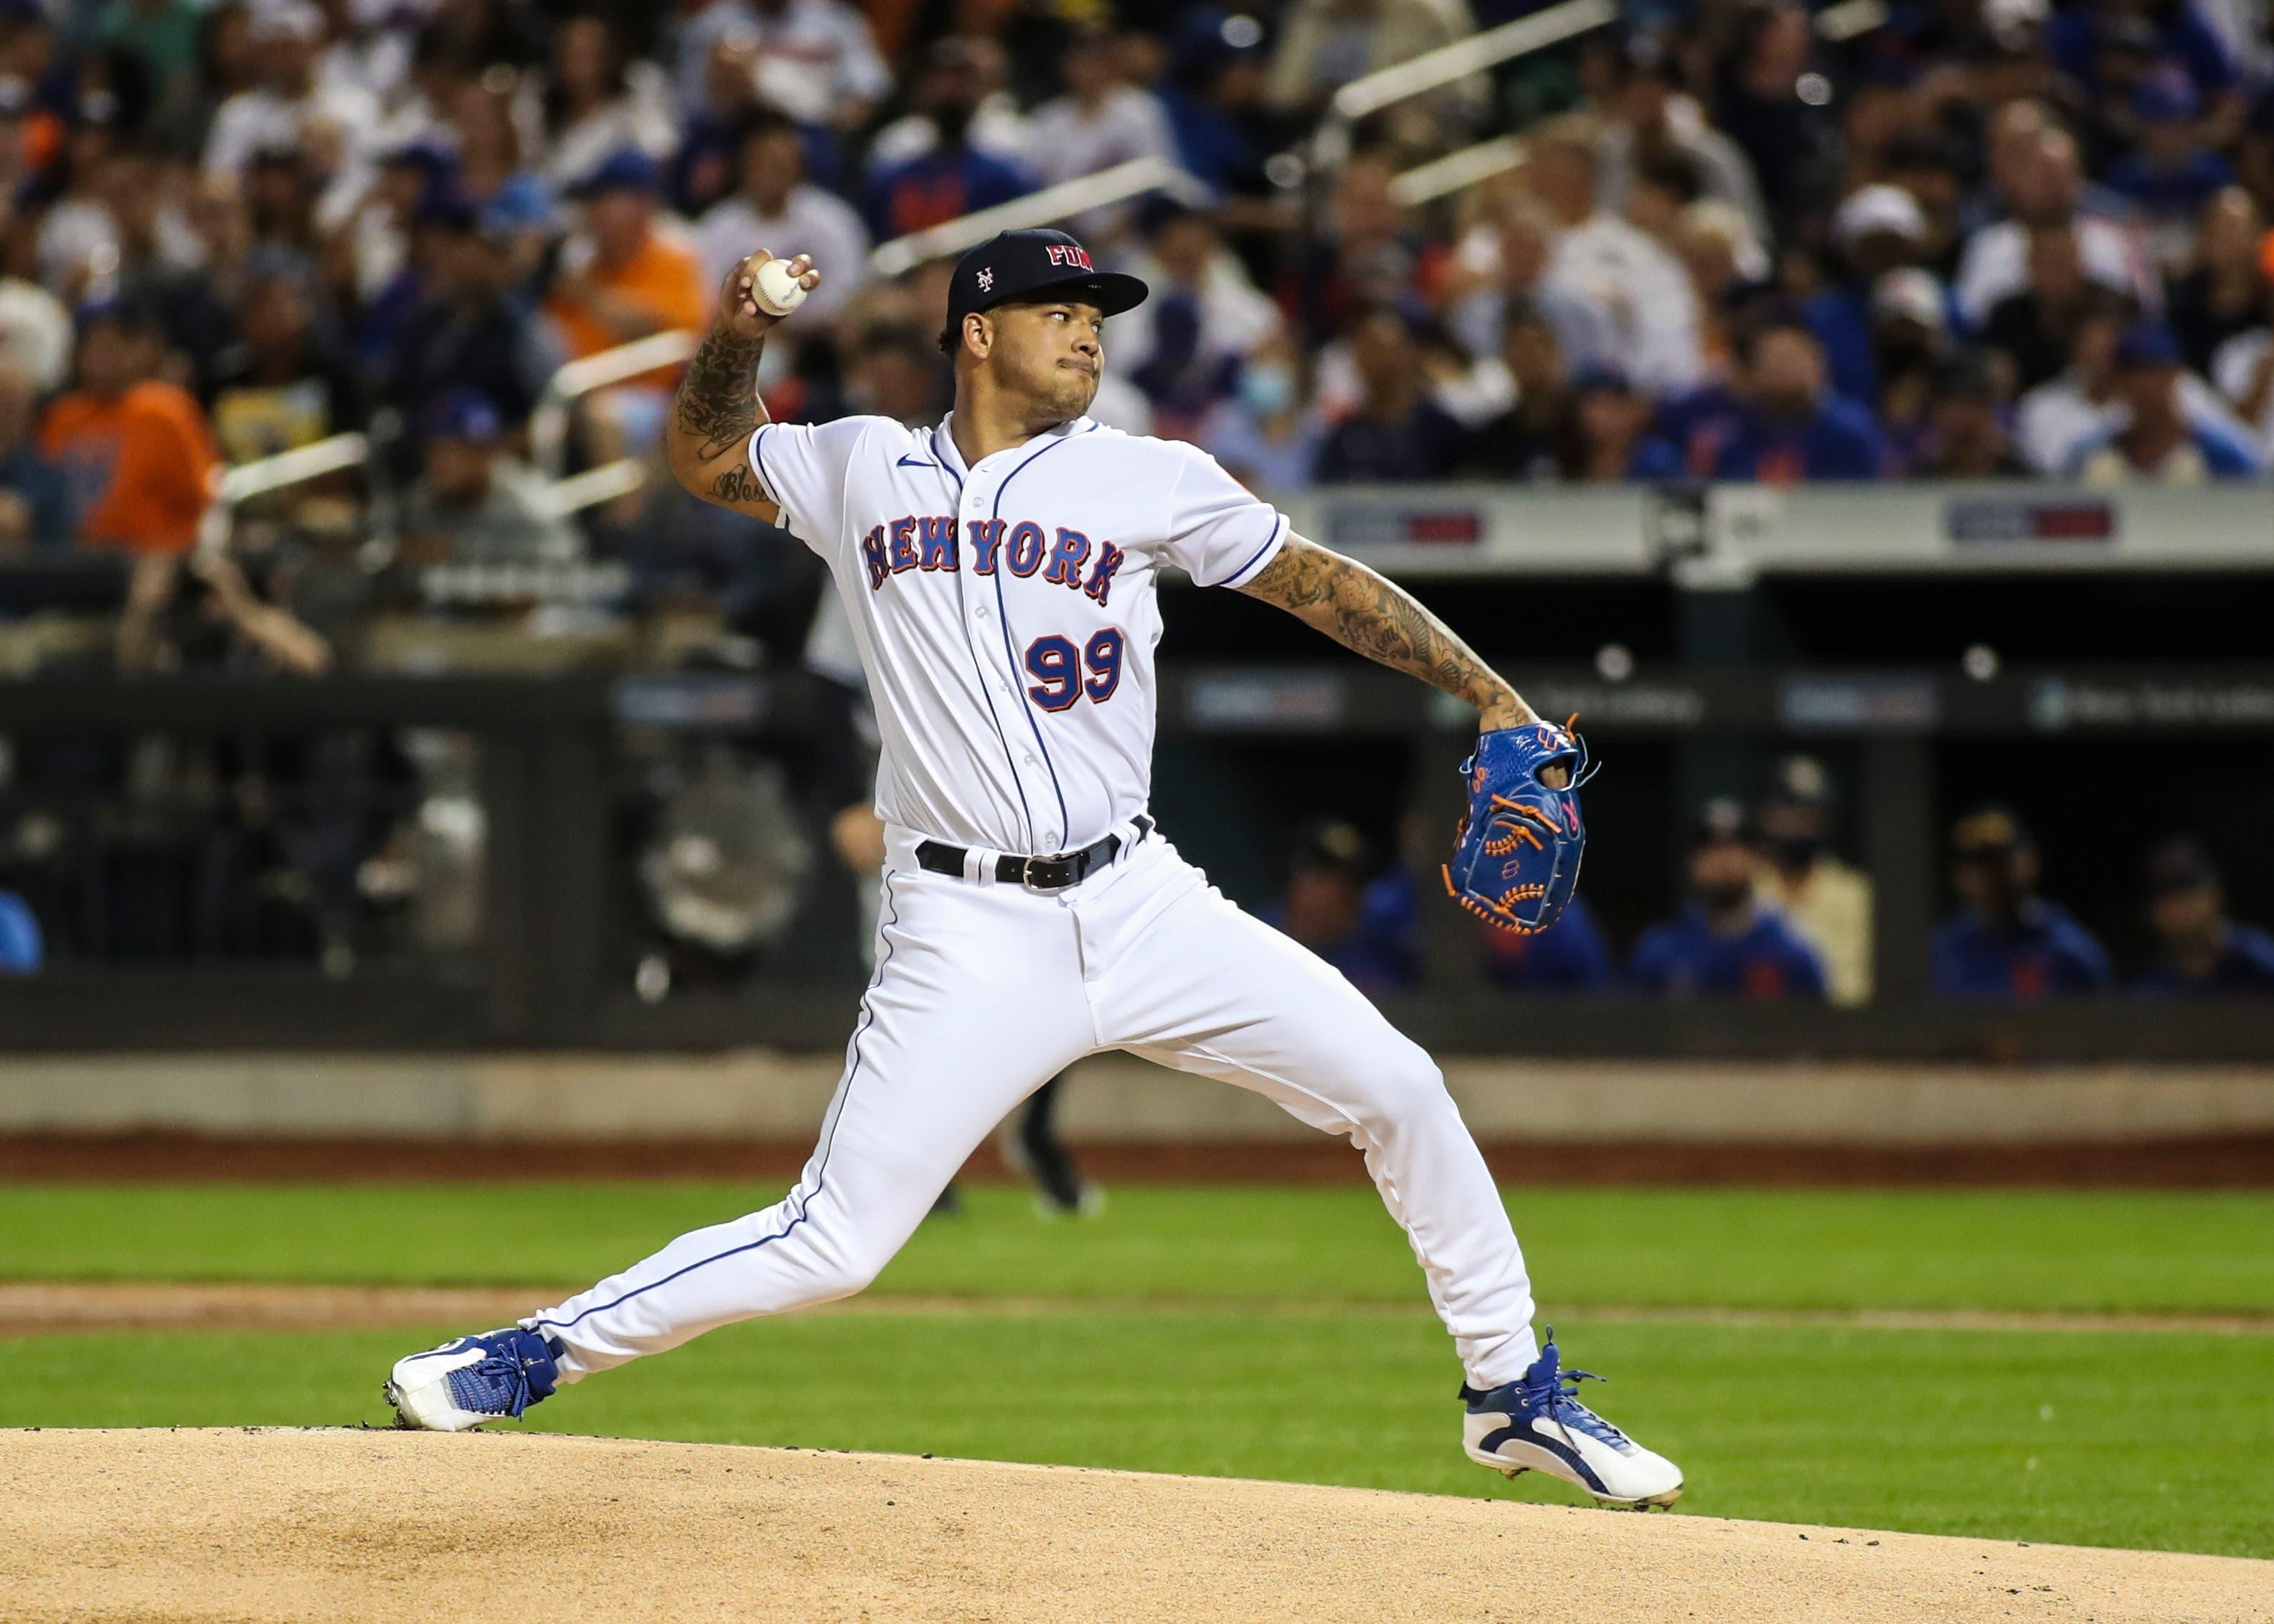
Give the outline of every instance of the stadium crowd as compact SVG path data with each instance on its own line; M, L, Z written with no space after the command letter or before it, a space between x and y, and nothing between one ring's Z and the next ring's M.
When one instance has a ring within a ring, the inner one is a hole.
M91 543L171 555L193 537L210 469L376 424L424 556L560 557L582 543L514 470L542 383L561 362L702 319L719 275L752 246L812 252L828 280L769 360L764 385L779 416L939 410L938 264L880 285L866 263L872 244L1140 156L1169 160L1198 178L1200 205L1147 198L1091 209L1073 222L1100 257L1145 274L1156 297L1117 326L1103 419L1199 440L1260 485L1472 477L1582 481L1688 475L1777 481L2026 474L2174 481L2259 475L2274 447L2274 98L2263 5L2223 0L1909 0L1856 34L1784 0L1660 0L1566 49L1397 103L1358 129L1346 162L1306 166L1311 138L1339 85L1532 7L1500 0L1291 0L1245 8L1028 0L852 7L842 0L707 0L572 11L511 0L7 0L0 27L0 546ZM598 396L578 428L593 462L651 444L671 379L662 371ZM1515 166L1440 199L1405 201L1422 163L1511 128L1525 138Z
M565 629L691 600L794 659L814 599L806 560L651 477L561 501L559 476L651 459L674 374L666 365L583 397L557 449L535 419L561 365L704 320L721 275L752 248L813 254L826 280L765 355L761 387L778 418L937 417L950 384L937 344L946 262L880 279L869 257L878 244L1141 157L1176 164L1193 186L1097 206L1071 222L1099 260L1143 274L1154 297L1111 327L1101 420L1200 442L1244 480L1276 493L1339 481L2053 477L2099 483L2265 477L2274 452L2274 55L2255 0L1895 0L1869 19L1778 0L1638 0L1615 26L1397 103L1353 128L1344 157L1318 138L1339 86L1539 7L1528 0L1288 0L1143 6L1090 0L699 0L572 6L499 0L0 0L0 567L92 555L124 561L123 624L102 656L134 669L327 670L383 611ZM1626 976L1637 985L1859 996L1856 951L1771 930L1726 966L1738 889L1775 901L1774 831L1747 823L1745 838L1703 834L1690 875L1699 907L1644 940ZM241 804L192 842L228 876L288 872L346 912L387 831L341 786L313 856L274 858L278 826ZM373 436L369 463L241 504L231 552L199 548L215 472L356 429ZM383 748L349 766L169 769L238 786L325 781L407 794L412 767ZM1452 191L1423 184L1435 161L1515 132L1509 163ZM248 920L211 929L235 940L330 940ZM132 772L109 759L84 771L107 786Z

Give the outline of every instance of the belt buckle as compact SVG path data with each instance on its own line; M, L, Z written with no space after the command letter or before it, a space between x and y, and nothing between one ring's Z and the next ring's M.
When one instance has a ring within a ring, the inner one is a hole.
M1047 894L1064 890L1079 882L1082 876L1075 871L1075 854L1069 853L1048 859L1031 857L1023 860L1020 872L1020 882L1023 889L1040 894ZM1064 876L1054 883L1038 880L1035 876L1037 869L1048 868Z

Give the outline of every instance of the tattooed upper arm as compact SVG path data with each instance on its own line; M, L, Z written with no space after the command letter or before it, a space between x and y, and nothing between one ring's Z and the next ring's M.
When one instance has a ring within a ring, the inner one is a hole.
M1324 548L1291 532L1276 554L1257 575L1234 590L1290 610L1325 602L1332 596L1333 564L1344 561Z

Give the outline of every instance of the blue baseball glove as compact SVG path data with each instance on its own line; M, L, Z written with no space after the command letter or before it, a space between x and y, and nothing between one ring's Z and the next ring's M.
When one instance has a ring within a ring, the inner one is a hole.
M1472 799L1451 861L1443 869L1448 891L1459 905L1497 928L1528 936L1550 927L1574 894L1586 839L1577 791L1593 773L1584 742L1570 727L1538 722L1481 733L1473 754L1461 767Z

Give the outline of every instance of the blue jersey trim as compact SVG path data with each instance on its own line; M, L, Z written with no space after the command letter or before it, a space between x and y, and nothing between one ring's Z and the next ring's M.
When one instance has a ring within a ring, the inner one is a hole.
M1030 807L1024 793L1023 782L995 708L985 675L971 633L968 614L961 614L960 619L979 690L1005 758L1006 766L1018 794L1027 843L1030 847L1036 843ZM943 474L953 482L959 512L964 480L940 444L941 428L936 425L930 438ZM957 572L956 588L960 604L968 589L972 572L967 568Z
M1061 816L1060 849L1070 837L1070 817L1051 756L1043 738L1033 705L1026 706L1028 721L1051 779ZM998 488L991 518L999 520L1003 500L1013 479L1056 447L1095 429L1094 423L1089 427L1050 441L1013 470ZM998 568L995 581L1005 656L1015 675L1021 668L1013 646L1013 633L1009 622L1002 581L1002 572Z
M1262 546L1236 570L1212 585L1222 587L1231 587L1279 544L1289 523L1286 515L1276 512L1269 537Z
M888 931L897 925L897 904L891 887L896 874L887 868L884 881L888 917L881 935L885 947L862 1003L862 1019L850 1042L851 1062L834 1110L825 1131L811 1193L800 1202L794 1217L779 1232L693 1262L657 1281L626 1292L612 1301L586 1309L567 1321L537 1320L532 1323L559 1330L571 1327L593 1313L612 1310L637 1297L707 1266L763 1247L787 1237L795 1228L807 1222L812 1202L823 1192L827 1165L833 1148L834 1133L858 1075L862 1060L860 1041L873 1024L872 996L881 983L894 951Z

